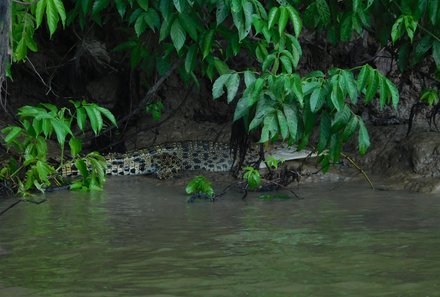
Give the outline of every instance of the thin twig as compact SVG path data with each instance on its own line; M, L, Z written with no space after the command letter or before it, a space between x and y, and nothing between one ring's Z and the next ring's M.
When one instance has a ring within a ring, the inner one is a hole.
M345 158L362 174L369 184L372 189L374 190L375 188L372 182L365 171L349 156L341 152L341 155Z
M151 130L159 127L172 118L176 113L186 102L193 88L194 84L192 84L187 91L181 103L173 110L170 113L166 118L161 121L150 126L148 126L143 129L141 129L134 131L134 134L138 134L140 132L147 130ZM120 142L121 141L117 141L105 146L105 147L100 148L99 151L102 151ZM124 138L128 137L124 134Z
M126 122L127 121L144 109L145 105L147 104L151 97L153 95L157 92L159 88L170 75L172 74L179 64L178 60L149 90L135 109L131 112L118 120L118 126ZM115 129L117 127L113 125L103 130L102 130L100 134L104 134L109 132ZM88 140L97 137L94 135L87 137L79 137L83 140Z
M21 200L18 200L13 203L9 206L0 212L0 216L6 213L7 211L11 209L18 204L24 200L19 199Z
M267 182L275 185L285 190L286 190L295 196L298 200L302 200L303 198L297 195L294 191L283 185L277 182L273 181L269 181L271 180L267 181Z

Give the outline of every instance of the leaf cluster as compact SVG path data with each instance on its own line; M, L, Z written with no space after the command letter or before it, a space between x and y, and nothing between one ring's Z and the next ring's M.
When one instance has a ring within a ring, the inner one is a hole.
M252 190L256 189L261 186L261 176L259 170L254 168L255 167L248 166L244 168L245 171L243 175L244 180L246 181L249 189Z
M196 176L188 183L185 189L186 193L190 195L199 194L204 194L208 196L208 197L212 197L214 195L214 191L211 183L206 177L202 176Z
M9 126L1 131L1 136L9 152L9 159L5 162L5 166L0 171L0 179L8 181L15 187L20 194L25 195L36 189L42 192L53 183L60 184L58 179L64 165L64 152L67 141L70 149L70 158L75 164L81 173L80 179L73 184L74 189L79 187L94 190L102 187L106 165L102 158L96 153L91 153L84 157L79 156L82 149L82 141L76 137L72 131L74 122L80 131L85 131L88 122L93 130L97 135L103 128L103 117L107 118L111 124L116 124L115 118L110 111L93 103L70 101L73 105L73 110L66 107L59 108L52 104L44 103L34 106L24 106L18 110L19 126ZM48 140L55 137L60 149L60 163L56 169L48 160Z

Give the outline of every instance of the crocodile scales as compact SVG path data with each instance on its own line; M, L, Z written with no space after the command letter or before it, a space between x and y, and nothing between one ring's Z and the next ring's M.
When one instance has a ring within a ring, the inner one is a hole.
M161 179L170 177L177 174L183 170L204 170L216 172L220 172L229 171L234 165L233 155L228 144L205 141L181 141L183 142L166 143L135 151L123 154L110 154L105 156L107 164L106 175L139 175L154 174ZM251 164L259 159L257 148L251 148L247 154L245 159L244 164ZM63 167L62 176L74 176L80 174L73 164ZM309 152L305 151L295 152L290 149L292 153L283 159L287 160L305 158Z

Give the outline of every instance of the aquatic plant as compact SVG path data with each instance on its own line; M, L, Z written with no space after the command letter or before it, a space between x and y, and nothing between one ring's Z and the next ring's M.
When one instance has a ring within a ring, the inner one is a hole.
M257 188L261 185L261 176L259 170L251 166L248 166L244 168L245 171L243 175L244 180L246 181L249 189L252 190L256 189Z
M189 195L194 195L203 194L207 196L208 197L213 197L214 193L211 182L205 177L203 176L196 176L188 183L185 189L186 193Z

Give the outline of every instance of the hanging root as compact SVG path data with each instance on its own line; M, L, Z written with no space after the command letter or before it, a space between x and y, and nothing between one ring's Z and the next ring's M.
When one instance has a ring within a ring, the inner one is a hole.
M6 68L9 63L9 59L10 54L9 49L9 43L10 21L10 1L0 1L0 105L3 110L7 112L6 105L6 92L4 92L3 86L6 80Z

